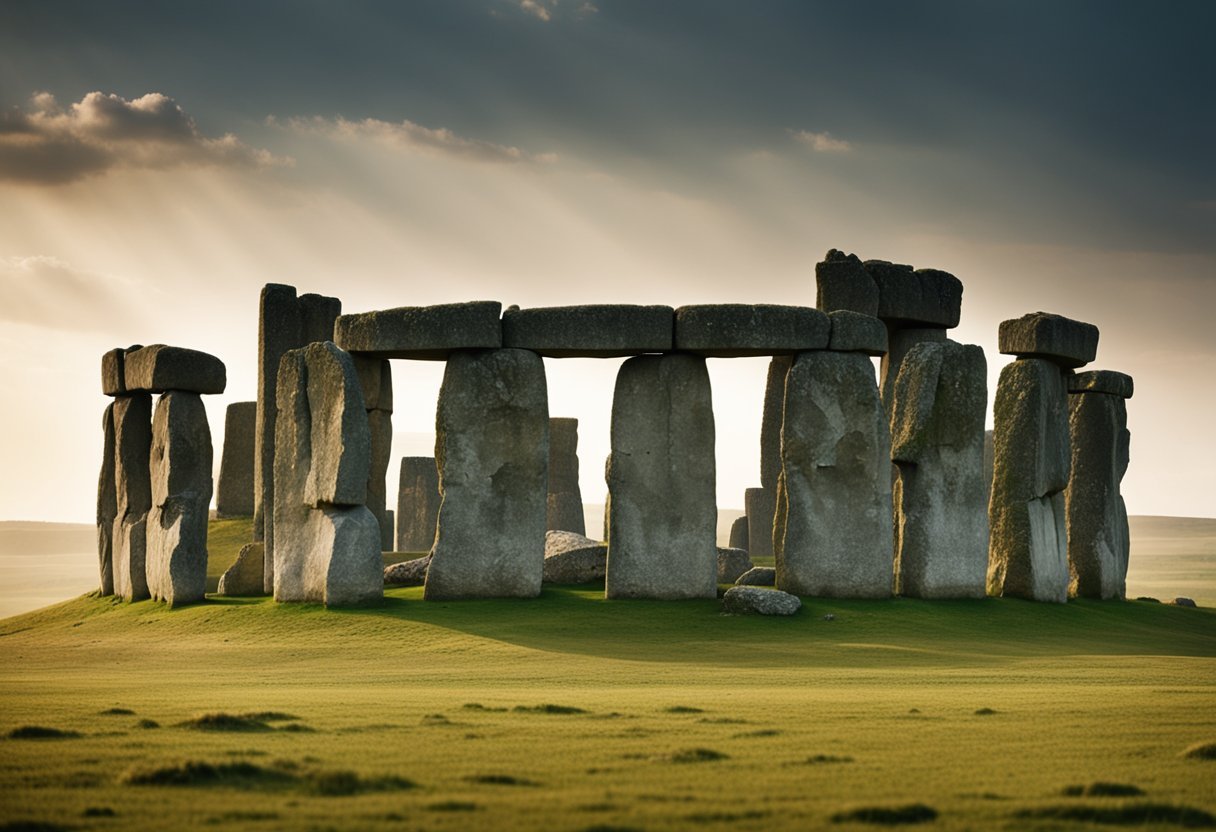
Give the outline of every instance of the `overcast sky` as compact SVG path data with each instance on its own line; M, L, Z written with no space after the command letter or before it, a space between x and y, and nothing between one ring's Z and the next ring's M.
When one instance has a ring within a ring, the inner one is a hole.
M769 302L814 305L814 264L828 248L953 272L964 282L963 322L952 337L985 347L992 382L1008 359L995 352L998 321L1042 308L1098 324L1102 333L1096 367L1124 370L1137 378L1129 409L1133 461L1123 487L1131 513L1216 516L1216 329L1216 93L1216 3L1093 2L648 2L524 0L389 2L6 2L0 9L0 355L6 405L0 418L0 519L90 520L100 451L99 355L112 345L163 342L212 351L229 365L229 394L207 399L218 460L225 404L254 397L257 293L268 280L341 297L346 311L475 299L521 304ZM720 506L741 508L743 488L758 484L758 436L765 361L711 361L717 419ZM552 415L580 417L584 499L601 501L615 361L548 361ZM396 456L429 452L441 365L396 362Z

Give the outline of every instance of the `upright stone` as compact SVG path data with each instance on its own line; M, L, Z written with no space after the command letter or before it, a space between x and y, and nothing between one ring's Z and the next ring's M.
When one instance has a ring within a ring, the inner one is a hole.
M216 498L217 515L222 518L252 516L254 509L254 472L257 401L231 403L226 410L224 440Z
M386 359L352 355L366 405L371 439L371 462L368 485L367 506L377 518L381 531L381 546L384 551L392 551L394 546L394 530L388 516L386 500L386 481L391 455L393 397L390 362Z
M579 465L577 452L578 436L578 420L573 418L554 418L549 419L549 450L547 516L547 529L574 532L582 536L586 533L579 479Z
M115 451L114 468L116 495L116 511L113 536L113 570L114 592L128 601L138 601L149 597L146 573L146 529L148 514L152 506L152 491L149 467L152 432L152 399L149 393L116 396L113 406Z
M900 472L895 484L896 592L905 596L923 598L981 598L985 596L988 550L988 523L984 481L984 423L987 401L986 363L981 347L948 342L922 342L907 353L902 362L891 405L892 458Z
M816 265L817 308L828 313L839 310L848 310L874 317L878 316L879 302L879 289L858 257L832 249L827 252L824 260Z
M778 479L781 467L780 448L786 377L793 362L793 356L776 356L769 362L762 416L760 446L760 469L761 489L748 489L745 493L745 506L748 522L749 553L758 557L772 556L773 523Z
M945 328L917 327L890 328L888 332L888 351L881 359L879 372L880 380L880 393L885 407L890 415L894 396L894 391L900 368L906 356L913 348L922 343L941 343L947 341L947 334Z
M207 563L207 538L210 500L212 496L212 443L205 409L198 392L170 391L160 397L154 413L150 462L152 489L152 505L147 524L147 582L151 598L177 606L201 601L205 598Z
M1126 399L1133 393L1131 377L1106 371L1081 373L1070 378L1069 419L1071 443L1071 474L1065 495L1071 594L1078 597L1107 599L1124 597L1130 547L1127 511L1119 487L1129 463L1130 434L1127 428Z
M710 383L704 359L683 353L634 357L621 364L615 388L611 430L612 451L607 476L610 499L610 533L606 581L608 598L714 598L717 579L715 461L715 436Z
M101 596L114 595L113 562L113 546L114 522L117 515L117 498L115 480L115 451L114 404L112 403L105 409L102 422L103 434L103 455L98 484L96 517L98 557Z
M748 518L745 514L733 520L729 536L729 547L749 552Z
M797 357L787 379L782 439L782 473L778 528L784 532L776 542L776 580L779 589L795 594L834 597L879 598L891 595L893 580L893 552L890 447L889 429L880 401L872 362L863 352L807 352Z
M423 596L433 600L488 597L534 597L540 593L544 558L549 432L547 389L543 361L537 354L520 348L458 352L449 358L438 400L436 454L442 498L431 560Z
M778 498L780 488L779 484L771 488L745 488L745 509L748 527L749 554L756 558L773 556Z
M378 601L384 595L379 523L365 505L371 454L371 441L364 401L352 357L330 343L315 343L286 353L281 363L278 378L273 511L274 547L266 556L274 559L274 598L282 602L313 601L335 607Z
M435 458L429 457L403 457L401 461L397 508L397 529L396 552L429 552L434 542L440 501L439 482Z

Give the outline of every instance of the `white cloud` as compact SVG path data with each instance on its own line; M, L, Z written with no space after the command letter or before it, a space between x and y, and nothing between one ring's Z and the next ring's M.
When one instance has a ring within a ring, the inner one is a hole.
M793 131L793 138L817 152L840 153L852 151L852 144L846 140L834 138L829 132L815 132L803 130Z
M194 120L173 99L156 92L129 101L117 95L92 92L64 110L50 93L37 92L26 110L15 108L0 115L0 180L37 184L63 184L119 168L158 168L218 166L252 168L290 164L290 160L273 156L270 152L248 146L231 133L212 139L201 134Z
M550 9L545 5L537 0L520 0L519 5L520 9L544 22L548 22L553 18Z
M130 282L119 278L80 270L54 257L37 255L20 257L0 257L0 320L58 330L102 332L130 327L141 319L144 307L140 296L148 290L139 290Z

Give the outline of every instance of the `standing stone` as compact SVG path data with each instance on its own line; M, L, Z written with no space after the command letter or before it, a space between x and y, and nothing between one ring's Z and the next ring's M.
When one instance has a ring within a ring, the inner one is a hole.
M873 279L857 256L832 249L827 252L824 260L816 265L817 306L820 310L828 313L839 310L848 310L876 317L879 309L879 290Z
M547 514L547 529L569 531L584 535L586 530L579 479L579 466L577 453L578 433L578 420L571 418L550 418Z
M115 480L115 451L114 404L110 403L104 411L103 420L103 459L99 475L96 518L100 582L100 596L114 595L113 562L113 545L114 523L117 513L117 500Z
M429 457L403 457L401 461L397 509L397 531L396 552L429 552L434 542L440 501L439 482L435 458Z
M863 352L806 352L797 357L787 379L782 442L781 523L785 534L775 544L777 588L796 594L832 597L881 598L891 595L893 580L893 552L890 447L889 429L879 398L873 365Z
M278 378L273 511L274 547L267 550L267 558L273 557L274 598L281 602L314 601L335 607L379 601L384 594L379 522L365 505L371 453L367 414L355 367L350 355L329 343L313 343L306 347L289 351L282 360Z
M610 598L714 598L717 582L715 435L710 382L704 358L675 353L634 357L621 364L615 388L611 429L611 455L607 479L610 499L610 531L605 595Z
M732 523L729 536L729 547L735 549L739 549L750 553L749 547L748 522L746 514L735 519Z
M149 598L146 574L146 528L148 513L152 506L152 489L149 470L149 462L152 439L152 399L149 393L116 396L113 406L115 452L114 472L116 495L116 511L113 536L113 570L114 592L130 602Z
M913 348L922 343L940 343L948 340L945 328L913 327L906 328L889 328L887 353L881 359L879 372L881 397L888 414L890 414L894 397L894 391L900 368L906 356Z
M1127 429L1126 399L1132 394L1132 380L1128 376L1107 371L1082 373L1070 378L1069 419L1071 443L1071 472L1066 498L1068 554L1071 577L1070 594L1079 597L1108 599L1125 597L1130 541L1126 508L1120 492L1120 484L1129 464L1130 433Z
M219 595L228 596L265 596L263 585L264 568L263 564L264 552L264 544L260 542L250 542L242 547L234 564L220 576L217 589Z
M531 351L516 349L461 351L448 360L438 402L436 452L442 501L423 597L431 600L496 597L534 597L540 593L544 559L549 432L547 388L542 358Z
M199 393L171 390L160 397L154 413L150 460L152 507L148 517L146 562L148 590L152 598L176 606L202 601L205 597L207 564L207 538L210 500L212 496L212 443L205 409Z
M394 530L387 511L386 480L391 457L392 422L393 398L390 362L386 359L352 355L363 393L371 437L371 463L368 486L367 506L376 517L381 529L381 548L385 551L392 551L394 547Z
M985 502L986 506L990 501L994 467L994 432L986 429L984 439L984 476Z
M748 527L749 554L755 557L771 557L774 552L774 540L780 537L776 534L778 497L780 489L780 485L770 488L745 488L745 509Z
M257 401L232 403L226 409L224 441L216 498L217 515L222 518L252 516L254 509L254 469Z
M908 352L902 362L891 403L892 459L900 472L895 484L896 591L903 596L923 598L981 598L985 596L988 550L988 522L983 479L984 422L987 403L986 361L981 347L948 342L922 342Z
M749 552L754 556L767 557L772 555L773 525L778 480L781 468L781 430L786 378L794 359L790 356L775 356L769 364L762 415L760 446L760 469L761 488L745 490L745 505L748 521Z

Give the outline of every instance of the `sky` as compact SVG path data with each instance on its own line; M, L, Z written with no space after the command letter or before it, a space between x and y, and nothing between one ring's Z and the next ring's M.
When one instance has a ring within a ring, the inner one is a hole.
M101 448L100 354L116 345L168 343L212 352L228 364L229 391L206 400L219 465L225 405L255 397L258 291L268 281L341 297L345 312L482 299L527 307L587 303L815 303L814 265L829 248L955 273L965 286L961 324L950 337L985 348L991 389L1008 357L997 354L998 322L1040 309L1092 322L1102 330L1095 367L1133 374L1137 392L1128 405L1133 459L1122 489L1131 513L1216 517L1216 328L1216 53L1210 48L1216 5L1205 2L675 2L596 0L445 0L433 2L6 2L0 5L0 371L6 392L0 418L0 520L92 521ZM766 361L712 360L720 508L742 508L743 489L759 484L759 427ZM600 503L616 360L547 360L551 415L579 417L583 499ZM441 362L394 362L396 409L390 500L399 456L431 453Z

